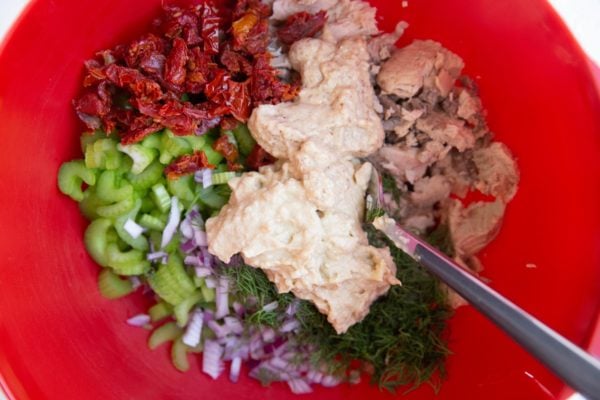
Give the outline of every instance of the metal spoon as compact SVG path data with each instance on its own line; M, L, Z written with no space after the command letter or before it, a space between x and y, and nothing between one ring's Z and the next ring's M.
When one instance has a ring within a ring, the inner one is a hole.
M589 354L494 290L439 251L418 237L401 227L392 219L384 215L374 220L373 225L384 233L399 248L408 254L430 272L454 290L485 316L566 383L589 399L600 399L600 361ZM378 209L383 203L383 193L380 175L374 169L366 205Z

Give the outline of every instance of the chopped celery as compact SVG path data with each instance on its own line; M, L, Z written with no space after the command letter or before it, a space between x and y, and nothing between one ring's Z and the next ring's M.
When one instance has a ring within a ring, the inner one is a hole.
M169 194L163 184L158 183L151 187L152 193L152 198L157 207L163 212L167 212L170 208L171 200Z
M96 219L90 223L85 232L84 237L84 243L88 252L93 259L101 266L107 266L107 255L106 250L108 243L108 233L112 226L112 222L107 219Z
M204 148L207 142L207 139L205 135L200 136L196 135L190 135L188 136L184 136L183 139L185 139L191 147L192 151L198 151Z
M58 186L61 192L69 196L76 201L82 201L84 197L84 194L82 190L82 183L84 182L92 187L96 182L96 176L94 171L87 168L82 160L77 160L63 163L60 168L58 174Z
M192 175L186 175L188 176L183 176L176 179L167 179L167 185L169 192L183 202L186 207L189 207L193 201L195 196L193 189L194 184Z
M79 207L81 212L87 219L91 221L100 217L97 212L98 207L106 205L107 203L101 200L97 195L94 187L89 187L84 193L84 197L79 203Z
M209 163L213 165L217 165L222 161L224 157L218 152L214 150L212 146L215 140L214 139L210 137L206 137L206 145L201 149L205 154Z
M96 194L100 200L108 202L118 202L133 196L133 187L125 181L125 183L116 171L106 170L99 175L96 190Z
M148 344L149 348L153 350L165 343L176 339L182 335L183 330L176 325L175 322L169 322L155 329L148 340Z
M133 292L133 284L127 279L123 279L107 268L103 268L99 274L98 279L98 287L101 294L108 299L116 299L127 295Z
M173 157L177 157L187 153L191 153L191 147L189 142L185 139L183 137L177 136L171 131L166 128L161 139L161 143L163 147L163 149L173 156Z
M107 265L111 267L116 273L123 275L140 275L150 270L150 263L146 261L143 253L139 250L133 249L126 252L122 252L115 243L108 243L106 250Z
M103 206L98 207L96 211L99 216L106 218L115 218L124 214L130 211L135 205L135 198L133 195L129 197L115 203Z
M195 287L191 278L187 273L179 256L175 253L170 255L166 264L161 265L155 273L149 277L148 281L153 290L163 299L170 304L175 305L179 304L191 295L194 291Z
M140 225L150 230L159 231L157 232L162 232L165 227L166 223L162 220L156 217L149 214L142 214L138 221Z
M225 184L231 179L237 176L236 172L228 171L227 172L223 172L213 173L212 176L212 183L215 185Z
M181 337L179 337L173 342L171 350L171 358L172 362L176 369L182 372L188 371L190 367L188 356L188 346L184 344Z
M133 162L131 169L131 173L135 175L139 174L147 168L157 156L157 151L153 149L145 147L141 144L121 145L120 143L117 147L118 150L126 154L130 157Z
M216 209L218 210L222 208L227 202L227 198L218 194L212 187L204 188L198 185L198 193L197 195L200 202L205 205L212 209Z
M148 243L146 238L142 235L135 238L130 235L125 228L126 221L130 219L135 220L136 216L140 210L142 201L138 198L132 210L126 214L119 217L115 220L115 229L119 237L126 243L133 248L139 250L144 251L148 251Z
M85 152L85 163L88 168L102 168L110 170L119 168L122 161L122 153L117 150L117 141L110 138L102 138L104 139L99 139L92 143L87 144Z
M174 315L178 326L184 327L188 322L189 318L189 314L192 308L198 303L203 300L203 296L200 290L196 290L193 294L174 307Z
M149 308L148 313L151 318L151 322L156 322L168 317L173 313L173 307L166 303L161 301Z
M255 140L252 136L246 124L238 124L238 126L233 129L233 133L237 142L240 153L245 156L249 155L253 149L256 144Z
M131 173L127 174L127 178L130 183L134 188L136 190L145 190L150 188L158 182L160 181L163 175L163 170L164 168L158 160L156 160L140 173L136 175Z

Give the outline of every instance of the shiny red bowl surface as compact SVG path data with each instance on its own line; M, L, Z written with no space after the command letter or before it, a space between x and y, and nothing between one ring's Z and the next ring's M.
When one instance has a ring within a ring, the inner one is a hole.
M82 236L86 224L74 202L57 192L56 173L61 162L80 156L78 138L82 129L70 105L81 84L83 61L97 52L142 33L159 10L160 0L36 0L27 9L0 49L0 119L2 144L0 154L0 384L12 399L88 399L276 399L295 398L282 383L266 388L247 378L234 385L224 376L215 382L201 373L197 362L187 374L179 373L171 366L166 348L151 352L146 347L147 331L124 324L125 318L142 311L146 301L140 296L114 301L103 300L96 288L97 268L83 249ZM467 72L478 82L493 132L515 152L522 172L520 190L509 207L501 234L481 255L492 286L579 345L589 348L598 317L600 291L600 101L585 57L555 13L545 1L410 0L404 9L399 1L376 1L382 28L389 29L401 18L411 23L401 44L416 38L437 40L464 58ZM469 306L459 309L450 323L450 344L453 354L448 360L448 377L437 399L544 399L565 394L563 384ZM313 399L392 398L365 382L357 386L314 390ZM426 386L407 395L407 399L433 399L434 392Z

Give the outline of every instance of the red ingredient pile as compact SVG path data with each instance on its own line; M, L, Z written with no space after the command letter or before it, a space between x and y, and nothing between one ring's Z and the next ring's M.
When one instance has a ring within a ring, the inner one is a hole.
M253 108L261 104L272 104L292 100L299 92L299 82L285 82L279 79L276 70L270 66L271 56L267 49L270 42L269 25L270 7L257 0L238 0L232 8L220 9L208 0L185 9L174 6L165 6L162 17L154 22L150 32L129 43L98 53L97 57L85 63L87 72L84 79L85 93L73 102L79 118L92 130L101 129L108 133L117 132L123 144L132 144L161 129L168 128L177 135L204 134L211 128L219 126L229 129L247 121ZM290 17L276 32L281 44L288 45L302 38L316 34L324 25L326 18L325 11L315 14L299 13ZM272 159L261 149L255 149L252 159L257 163ZM229 147L221 147L230 165L234 167L237 156Z

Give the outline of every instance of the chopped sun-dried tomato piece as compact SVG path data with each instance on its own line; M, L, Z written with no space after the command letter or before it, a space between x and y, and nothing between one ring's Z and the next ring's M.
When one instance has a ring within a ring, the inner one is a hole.
M211 0L202 0L199 4L188 7L164 6L162 17L154 22L152 31L132 41L98 53L94 59L85 62L84 93L73 102L76 113L89 129L104 129L107 133L120 132L122 143L136 143L155 131L168 128L178 135L203 134L220 124L223 129L234 127L238 121L247 122L253 107L267 103L273 104L295 98L299 85L282 82L277 75L277 71L270 66L270 57L266 50L269 39L268 18L272 9L260 0L236 0L231 8L219 10ZM240 168L234 161L227 161L230 169ZM300 17L288 29L298 24ZM316 25L311 16L309 24Z
M201 18L202 24L201 35L204 42L203 50L206 54L213 55L219 53L220 41L219 39L220 23L221 22L215 7L207 3L205 3L202 8L202 13Z
M209 163L205 153L201 151L194 152L196 153L184 155L178 158L166 167L164 171L168 179L176 179L179 177L190 174L202 169L207 168L213 169L215 166Z
M290 84L280 81L277 76L277 72L270 64L270 56L267 52L255 57L251 82L251 92L252 102L254 106L262 104L276 104L282 101L289 101L296 97L300 89L299 84L295 83Z
M239 154L236 146L231 143L227 135L221 135L213 144L213 149L220 153L227 161L233 163L237 161L239 157Z
M248 168L256 170L262 166L271 164L275 162L276 158L271 155L264 150L260 145L256 144L247 158L246 163Z
M232 79L233 78L222 69L216 75L214 79L205 86L205 94L209 100L216 104L223 106L238 120L244 123L249 118L250 112L250 91L248 86L248 82L237 82Z
M282 43L289 45L305 37L312 37L322 29L327 19L326 12L322 10L315 14L311 14L306 12L299 12L288 17L282 27L277 32L278 37Z
M184 84L186 77L186 64L188 60L188 48L186 42L180 38L175 38L173 42L173 46L166 60L166 63L164 69L164 81L173 85L180 85Z

